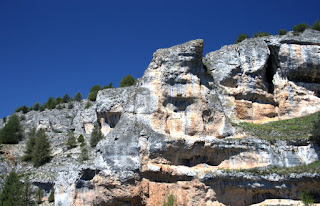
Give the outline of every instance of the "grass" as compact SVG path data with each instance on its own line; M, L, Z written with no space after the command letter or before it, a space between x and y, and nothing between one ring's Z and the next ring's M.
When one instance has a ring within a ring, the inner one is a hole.
M309 140L311 133L313 129L314 122L319 121L319 112L313 114L302 117L285 120L282 120L274 122L262 124L258 124L248 123L244 122L233 125L239 127L240 127L253 135L266 140Z
M308 164L299 165L294 167L276 167L259 169L259 168L248 169L244 169L236 170L238 169L230 170L232 169L222 170L228 173L235 172L242 172L255 174L260 175L265 175L274 173L285 176L289 175L293 173L301 174L302 173L315 173L320 174L320 161L315 161L315 162Z

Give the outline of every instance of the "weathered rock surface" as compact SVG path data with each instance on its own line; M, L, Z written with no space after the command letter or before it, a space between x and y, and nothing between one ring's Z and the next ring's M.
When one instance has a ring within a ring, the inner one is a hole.
M150 64L135 86L125 88L107 89L99 91L96 102L86 109L87 100L74 104L72 109L48 110L41 112L30 112L24 115L23 125L27 130L33 127L44 128L49 136L53 151L53 158L51 162L39 168L34 168L29 164L20 162L27 139L16 145L7 145L1 149L3 158L9 159L13 157L19 173L30 173L34 183L43 187L48 195L51 188L55 186L55 205L161 205L170 194L175 195L178 205L247 205L261 202L267 199L298 199L302 189L320 193L320 174L307 173L282 175L273 173L262 175L246 170L254 168L290 167L313 162L319 160L318 148L309 142L293 142L279 141L271 142L248 136L232 126L232 121L263 121L300 116L320 110L319 88L320 54L320 33L312 30L308 30L299 36L292 35L264 37L246 40L238 44L226 46L203 57L203 40L195 40L166 49L160 49L156 51ZM80 146L68 151L65 144L68 132L73 130L76 136L83 134L87 143L94 124L99 124L105 137L95 149L89 149L90 159L84 162L79 161ZM10 169L10 163L1 162L0 174L6 174ZM0 129L5 124L1 120Z

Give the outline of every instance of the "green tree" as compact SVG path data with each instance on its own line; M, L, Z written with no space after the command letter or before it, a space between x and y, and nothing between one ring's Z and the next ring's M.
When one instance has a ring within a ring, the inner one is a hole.
M50 161L51 157L51 153L50 144L48 137L46 135L44 130L42 129L41 129L37 132L37 136L34 147L33 146L32 158L32 162L35 167L38 167Z
M35 111L39 111L40 109L40 105L37 101L33 106L33 110Z
M90 93L88 95L88 99L92 101L95 101L96 99L97 94L100 89L101 91L101 86L99 85L95 85L90 89Z
M103 139L104 136L103 135L100 129L100 126L97 124L96 124L91 134L90 141L90 145L91 147L95 147L101 139Z
M70 96L67 94L66 93L63 97L63 102L66 103L70 102L71 100Z
M270 33L269 33L258 31L258 33L254 34L253 37L259 37L270 36Z
M80 102L82 100L82 96L80 92L78 92L78 94L77 92L73 98L73 100Z
M68 137L66 145L67 145L68 149L71 149L76 147L76 139L74 135L74 133L75 132L71 131L68 133Z
M84 138L82 134L81 133L78 137L78 139L77 139L79 143L83 143L84 142Z
M113 88L113 83L111 82L110 81L109 85L105 85L102 89Z
M48 198L49 203L50 202L54 202L54 189L53 187Z
M45 111L46 107L45 105L41 105L40 107L40 111Z
M7 117L4 116L3 118L3 122L6 123Z
M20 181L18 176L16 172L15 171L11 171L5 181L3 188L0 194L0 206L5 206L26 205L24 194L24 190L23 185Z
M294 26L293 25L293 29L294 35L298 35L298 34L303 32L308 28L310 27L306 24L304 23L302 23Z
M63 103L63 99L61 97L57 97L55 100L55 105L59 105L59 104Z
M17 144L23 137L23 130L21 124L20 126L20 121L18 116L14 114L9 118L9 119L8 123L0 130L0 141L5 144Z
M285 35L287 32L287 30L285 29L280 29L278 34L281 35Z
M46 103L47 108L50 109L54 109L56 105L55 106L55 101L54 97L49 97Z
M15 109L15 112L20 112L22 109L22 107L19 107Z
M121 81L120 82L120 87L126 87L130 86L135 85L136 81L134 77L130 75L126 75L128 76L123 77Z
M235 43L239 43L248 38L249 38L249 35L242 33L240 34L239 34L236 41L235 42Z
M85 161L89 159L88 150L86 147L87 146L84 146L82 147L81 148L80 160L82 161Z
M22 105L21 111L24 113L22 114L27 114L25 113L29 112L29 108L28 107L24 105L23 107Z
M163 206L175 206L176 204L176 200L175 196L171 194L171 195L168 196L167 201L165 200L162 205Z
M320 31L320 24L319 20L315 20L317 21L313 24L312 29L315 30Z
M22 157L22 161L31 161L33 156L33 151L37 136L36 128L34 127L29 131L28 136L28 140L26 144L26 150L24 152L24 156Z

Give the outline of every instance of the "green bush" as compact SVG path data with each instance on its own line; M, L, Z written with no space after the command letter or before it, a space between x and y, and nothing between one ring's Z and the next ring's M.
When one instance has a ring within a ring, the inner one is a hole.
M29 112L29 108L28 107L24 105L23 107L22 105L21 111L24 113L22 114L27 114L25 113Z
M76 101L80 102L82 100L82 96L80 92L78 92L78 94L77 92L73 98L74 101Z
M113 83L111 82L110 81L109 85L105 85L102 89L113 88Z
M320 24L319 20L315 20L317 21L313 24L312 29L315 30L320 31Z
M249 38L249 35L247 35L243 33L242 33L240 34L239 34L236 41L235 42L235 43L239 43L248 38Z
M68 133L68 137L66 145L67 145L68 149L71 149L76 147L76 139L74 135L73 131L72 131Z
M79 143L83 143L84 142L84 138L82 134L81 133L78 137L78 139L77 139Z
M33 106L33 110L35 111L39 111L40 109L40 105L37 101Z
M63 103L67 103L71 101L71 99L69 95L67 94L66 93L63 97Z
M55 105L59 105L59 104L63 103L63 99L61 97L57 97L55 100Z
M91 134L90 141L90 145L91 147L95 147L101 139L103 139L104 136L103 135L100 129L100 126L97 124L96 124Z
M17 144L23 137L23 129L20 123L19 117L17 115L13 114L9 119L8 123L0 130L0 141L5 144Z
M45 105L41 105L40 107L40 111L45 111L46 107Z
M88 101L85 106L85 109L89 108L92 104L90 101Z
M97 94L100 89L101 91L101 86L99 85L95 85L90 89L90 93L88 95L88 99L92 101L95 101L96 99Z
M299 197L302 202L303 202L305 206L309 206L313 205L314 201L312 197L308 192L304 191L302 191Z
M54 202L54 188L53 188L50 193L49 197L48 198L48 202Z
M298 35L298 34L303 32L308 28L310 27L306 24L304 23L302 23L294 26L293 25L293 29L294 35Z
M285 35L287 32L287 30L285 29L280 29L278 34L281 35Z
M130 86L135 85L136 81L134 77L130 75L126 75L128 76L123 77L121 81L120 82L120 87L126 87Z
M3 118L3 122L6 123L7 117L4 116Z
M259 32L253 35L254 39L255 37L259 37L270 36L270 33L269 33L258 31Z
M54 97L49 97L46 103L47 104L45 104L48 109L54 109L56 105L55 102Z
M81 147L80 161L85 161L89 159L88 150L84 145L83 147Z
M171 194L171 195L168 196L167 201L165 200L162 205L163 206L176 206L176 200L175 196Z

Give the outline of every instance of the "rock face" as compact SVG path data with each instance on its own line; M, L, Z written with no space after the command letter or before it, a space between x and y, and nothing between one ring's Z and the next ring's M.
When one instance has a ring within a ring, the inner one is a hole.
M319 160L318 149L309 142L266 141L251 137L231 125L235 121L267 121L300 116L320 110L319 88L320 54L320 33L309 29L299 36L289 35L249 39L235 45L224 46L220 50L209 53L203 59L203 40L195 40L166 49L160 49L156 51L150 64L135 86L125 88L107 89L99 91L96 102L86 109L87 100L74 104L73 109L52 110L41 112L28 112L22 122L26 128L36 127L45 129L55 150L51 162L37 169L18 160L20 173L33 172L34 183L44 185L48 182L47 193L55 186L55 205L161 205L170 194L175 195L178 205L247 205L261 202L267 199L298 199L302 190L320 192L320 174L312 173L281 175L275 173L259 174L245 171L253 168L290 167L313 162ZM65 149L66 134L71 130L77 135L85 135L86 143L95 124L99 124L105 137L95 148L90 150L90 159L84 162L76 160L80 154L80 148L76 147L70 151ZM4 155L12 155L21 158L26 139L20 145L20 149L4 148ZM1 175L8 172L8 165L0 163L6 168L0 170ZM0 128L5 124L0 121Z

